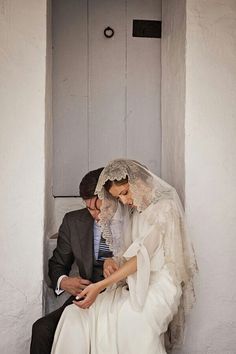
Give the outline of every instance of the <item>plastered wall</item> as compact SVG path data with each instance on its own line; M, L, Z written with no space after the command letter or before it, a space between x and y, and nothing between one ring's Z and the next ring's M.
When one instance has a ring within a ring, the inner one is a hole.
M200 271L197 287L198 302L191 317L187 339L184 353L236 354L236 285L235 281L236 267L235 257L236 245L236 189L235 185L236 177L236 31L236 4L235 0L207 1L187 1L186 24L187 28L186 45L186 117L185 128L186 210L188 222L197 252Z
M185 207L189 234L194 243L200 271L196 281L196 289L197 303L188 318L185 342L183 347L175 352L179 354L236 354L236 333L236 287L235 283L236 265L235 259L236 247L236 189L235 185L236 175L236 45L236 3L232 0L211 1L197 0L178 1L170 0L163 2L163 19L165 31L163 34L162 57L169 54L168 65L164 69L170 71L171 75L164 74L168 81L163 84L164 105L168 99L170 105L163 112L162 120L166 120L164 127L163 136L175 133L178 142L179 123L182 127L182 113L184 109L184 133L185 137L184 152L184 165L171 143L168 147L168 139L166 146L168 160L162 162L167 176L175 176L172 180L177 188L183 171L173 175L173 163L184 167L185 173ZM185 42L183 46L178 45L178 39L183 25L174 25L185 18L186 24ZM180 75L182 66L179 62L181 46L185 51L185 75ZM179 101L180 96L175 83L176 76L180 81L179 86L185 87L185 97L183 101ZM183 4L182 12L178 12ZM178 149L178 143L174 146Z
M0 119L1 123L0 136L0 163L1 167L0 180L0 221L1 225L0 232L0 331L1 335L0 346L0 354L25 354L29 352L29 342L32 322L42 314L43 247L44 220L45 152L44 140L45 122L46 28L46 0L1 0L0 5L0 75L1 79L0 88Z

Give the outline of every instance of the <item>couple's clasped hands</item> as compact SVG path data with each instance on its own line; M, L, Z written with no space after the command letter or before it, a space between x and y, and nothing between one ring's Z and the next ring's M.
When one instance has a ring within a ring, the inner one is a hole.
M74 304L81 308L85 309L90 307L96 299L99 293L104 289L101 282L95 283L91 283L89 280L77 277L70 277L62 279L61 287L68 292L75 296L76 296L76 301L75 299ZM112 258L104 260L103 270L103 274L105 278L106 278L113 274L119 268L117 264Z

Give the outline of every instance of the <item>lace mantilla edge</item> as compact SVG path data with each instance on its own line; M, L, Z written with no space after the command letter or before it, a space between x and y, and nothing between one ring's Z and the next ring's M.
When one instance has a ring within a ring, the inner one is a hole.
M177 314L174 318L170 325L171 341L171 347L176 346L182 343L183 337L184 319L186 314L192 307L195 301L195 296L193 282L193 277L198 270L194 253L191 243L186 236L185 229L185 225L183 209L180 201L175 189L153 174L141 164L135 161L126 159L118 159L111 162L105 167L100 176L95 193L103 200L103 206L100 214L101 218L100 222L106 242L116 257L121 257L124 250L124 230L131 221L131 217L128 224L127 221L119 226L112 237L112 231L109 223L116 213L118 205L118 201L111 197L106 191L104 187L106 181L121 180L127 178L133 198L134 203L140 212L144 211L151 203L156 204L161 200L171 200L174 207L171 208L171 212L177 213L176 217L178 218L179 222L175 231L175 237L171 236L165 237L165 242L164 249L166 262L175 266L178 270L178 279L182 286L182 300ZM163 215L163 223L170 223L166 219L167 215Z

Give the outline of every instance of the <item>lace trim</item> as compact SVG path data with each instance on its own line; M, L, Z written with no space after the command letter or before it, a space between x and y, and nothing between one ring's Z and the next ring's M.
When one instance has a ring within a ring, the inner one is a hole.
M126 208L119 209L119 202L107 193L104 186L107 181L121 180L127 178L134 202L139 212L143 212L151 204L156 204L158 208L161 204L157 203L162 200L168 200L172 203L167 203L168 207L164 208L161 212L157 211L154 215L150 215L150 224L158 222L163 232L165 260L174 278L182 287L182 298L178 313L170 324L171 338L171 346L181 343L183 337L184 319L186 314L192 307L195 300L195 296L193 282L193 277L198 271L194 252L191 243L186 236L184 214L181 203L175 189L153 174L146 168L136 161L125 159L118 159L111 162L105 167L100 176L96 189L96 193L103 201L100 217L100 223L106 243L113 252L114 256L121 258L127 246L126 244L133 217L129 215ZM174 218L177 230L168 233L165 228L170 224ZM129 245L133 242L130 240ZM126 213L122 212L126 209Z

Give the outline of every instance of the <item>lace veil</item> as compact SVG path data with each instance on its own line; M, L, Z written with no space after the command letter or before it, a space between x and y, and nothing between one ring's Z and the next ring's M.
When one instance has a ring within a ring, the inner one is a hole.
M132 194L134 204L139 212L143 212L150 204L156 204L161 200L169 200L172 207L171 213L177 218L179 227L172 233L163 236L163 242L165 261L169 266L174 278L182 287L182 297L178 312L169 326L168 344L170 348L181 343L183 339L184 320L186 314L192 306L195 300L193 281L193 277L197 270L197 266L193 249L190 240L186 237L186 232L183 207L175 189L151 172L143 165L136 161L127 159L117 159L112 161L105 167L100 176L95 193L103 200L100 217L100 224L102 228L103 236L115 256L120 257L132 242L129 238L131 225L130 209L121 206L117 199L113 198L104 188L105 182L128 178L129 187ZM153 220L154 224L159 217L159 223L165 225L168 223L170 213L157 215Z

